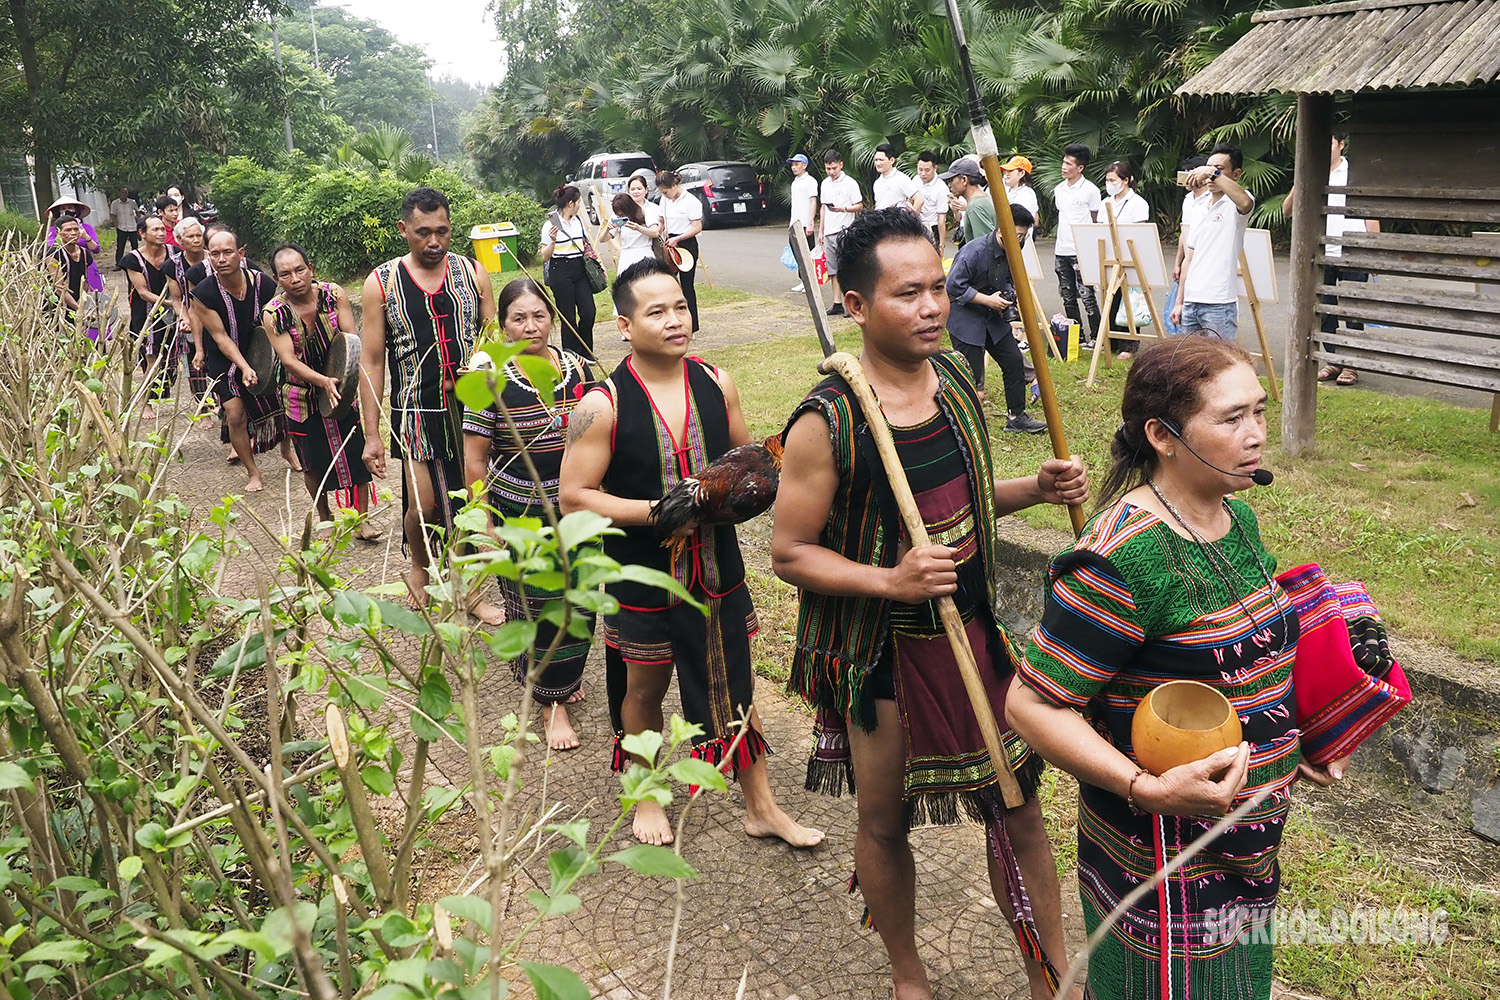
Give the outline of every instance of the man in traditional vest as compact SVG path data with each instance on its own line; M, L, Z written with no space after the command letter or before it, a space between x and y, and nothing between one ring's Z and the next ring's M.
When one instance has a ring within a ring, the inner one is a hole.
M362 356L361 401L366 438L364 461L372 474L385 478L388 451L379 431L388 362L391 387L390 457L401 462L404 546L411 560L406 582L413 602L424 604L434 553L429 528L453 531L453 515L460 504L451 494L464 488L462 410L454 391L459 368L467 364L480 331L497 315L490 277L482 264L449 251L452 232L447 197L431 187L420 187L403 199L399 231L410 247L408 254L379 265L365 281L362 294ZM491 602L471 602L470 611L486 623L499 624L504 614Z
M931 1000L932 992L915 936L915 866L907 835L911 825L957 823L963 814L987 826L992 891L1017 932L1033 998L1051 997L1053 970L1066 968L1058 878L1035 794L1042 764L1022 741L1006 731L1007 751L1027 802L1008 812L934 599L950 594L964 620L995 718L1004 720L1004 695L1019 657L996 613L996 518L1039 503L1083 503L1088 481L1081 461L1047 460L1035 476L994 480L986 421L967 363L941 345L950 305L941 261L918 217L902 207L860 214L841 238L844 306L863 333L862 365L880 403L933 545L911 548L897 514L897 504L860 406L844 379L832 375L812 390L789 420L772 540L773 569L780 578L800 588L799 629L789 685L820 712L806 786L838 795L846 779L858 783L856 880L890 959L895 998Z

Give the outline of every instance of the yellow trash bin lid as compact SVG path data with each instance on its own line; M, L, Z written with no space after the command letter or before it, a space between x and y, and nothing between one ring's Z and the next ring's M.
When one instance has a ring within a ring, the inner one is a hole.
M469 235L477 259L492 273L520 270L520 265L516 257L516 241L519 235L518 230L511 221L476 225L472 228Z

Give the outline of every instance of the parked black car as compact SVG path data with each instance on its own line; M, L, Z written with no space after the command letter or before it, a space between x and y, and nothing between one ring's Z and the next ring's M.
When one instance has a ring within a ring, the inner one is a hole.
M758 223L764 222L768 208L763 185L752 165L742 161L703 161L686 164L676 168L684 188L694 194L704 206L704 224L706 229L715 222L727 219L743 220Z

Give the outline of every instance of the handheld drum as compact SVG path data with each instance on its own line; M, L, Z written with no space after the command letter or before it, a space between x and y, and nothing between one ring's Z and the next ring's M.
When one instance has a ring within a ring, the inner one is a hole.
M242 353L250 368L256 374L256 383L252 386L246 386L247 391L256 396L262 396L274 391L279 383L279 363L274 349L264 329L256 325L245 338L242 348Z
M360 337L353 333L345 332L333 338L329 345L323 368L323 374L338 379L339 402L334 405L326 392L317 393L317 406L320 416L337 421L341 420L355 404L358 398L361 354L362 346Z

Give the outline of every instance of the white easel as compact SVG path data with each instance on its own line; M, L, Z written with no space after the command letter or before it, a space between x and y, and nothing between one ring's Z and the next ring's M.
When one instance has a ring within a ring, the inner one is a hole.
M1156 226L1152 223L1121 224L1116 220L1112 204L1106 201L1107 224L1073 227L1075 239L1079 242L1081 267L1086 255L1082 251L1085 241L1097 247L1098 274L1084 274L1085 281L1100 288L1102 308L1108 312L1116 292L1121 293L1129 331L1111 331L1112 316L1106 316L1097 337L1086 385L1094 386L1101 357L1107 366L1112 366L1113 356L1109 343L1111 337L1139 342L1166 338L1166 331L1152 292L1153 287L1166 287L1164 259ZM1145 333L1137 326L1130 298L1131 289L1138 290L1145 297L1153 328ZM1093 254L1086 256L1092 266Z
M1252 359L1264 365L1269 383L1269 392L1273 400L1280 401L1273 359L1268 344L1261 313L1261 301L1276 302L1276 297L1270 235L1268 230L1247 229L1239 263L1238 273L1241 280L1241 292L1248 302L1259 345L1259 352L1247 351ZM1257 289L1264 289L1270 296L1262 301Z

